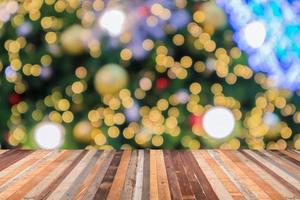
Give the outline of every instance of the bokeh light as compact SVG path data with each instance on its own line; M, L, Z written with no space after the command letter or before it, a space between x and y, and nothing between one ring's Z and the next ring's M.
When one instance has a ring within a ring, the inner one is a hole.
M235 126L235 120L234 116L230 110L226 108L222 107L215 107L213 108L212 108L207 111L206 112L203 117L203 127L206 132L209 136L213 138L220 139L224 138L230 135L232 132Z
M116 9L107 9L109 10L105 10L103 14L100 18L99 21L100 27L107 31L111 36L116 36L120 35L123 29L124 29L125 15L123 11Z
M299 12L295 1L252 0L210 1L165 0L83 1L48 0L42 1L18 1L12 0L0 2L0 86L1 90L0 109L0 142L2 148L69 148L108 149L149 148L187 149L211 148L232 149L246 148L255 149L276 149L299 148L300 144L299 60Z
M38 124L37 125L34 130L34 139L36 143L40 148L45 149L58 149L63 144L64 140L64 128L59 124L51 122L42 122Z
M245 29L244 31L246 40L249 46L250 46L253 48L257 48L262 46L265 40L266 36L266 32L264 24L261 22L255 21L246 25Z

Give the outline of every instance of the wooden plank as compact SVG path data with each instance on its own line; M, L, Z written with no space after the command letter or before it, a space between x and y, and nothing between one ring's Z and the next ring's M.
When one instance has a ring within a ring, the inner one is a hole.
M59 184L58 184L56 188L52 191L51 192L47 198L47 199L52 200L63 199L64 196L67 191L66 190L71 184L75 182L76 178L81 174L88 163L89 163L96 153L96 151L88 151L82 159L77 164L69 173L68 175L64 177L63 181Z
M288 154L284 153L282 152L284 151L275 151L271 152L268 152L271 154L275 156L277 155L279 158L284 159L284 162L288 165L295 166L295 169L296 167L299 171L300 167L300 162L296 159L292 157L291 158Z
M261 152L270 159L274 163L277 165L283 170L289 174L293 176L299 180L300 180L300 167L296 164L292 162L290 162L287 158L286 160L284 153L283 155L273 152L274 153L270 152L265 151Z
M231 199L238 200L251 199L300 199L300 180L299 173L300 168L295 159L299 155L298 151L279 151L264 151L260 152L248 150L235 151L213 150L176 151L162 150L106 151L35 151L21 159L22 150L3 151L0 155L0 160L11 162L0 173L0 200L15 199L76 199L134 199L138 200L145 199ZM19 158L13 158L16 153Z
M257 151L258 152L251 152L251 154L256 154L256 158L257 157L262 160L264 160L264 164L265 164L271 169L275 171L279 174L283 176L282 177L289 181L293 184L296 185L300 185L300 181L295 178L293 174L291 174L285 169L280 165L273 160L271 159L267 156L262 153Z
M300 161L300 156L299 151L292 151L288 150L290 151L279 151L282 153L286 155L292 159L298 162L298 165L300 165L299 163ZM297 152L299 153L296 153Z
M156 155L156 150L150 150L150 199L153 200L157 200L159 199L158 192L158 187L157 172Z
M157 162L156 161L157 167L157 175L158 187L159 199L170 200L171 198L169 186L166 170L163 154L162 150L157 150L156 156Z
M28 181L36 176L42 171L44 167L48 165L52 162L60 157L62 155L58 152L50 152L47 156L39 160L39 162L31 168L29 169L14 181L8 185L2 185L1 191L3 191L0 194L1 198L6 199L7 199L12 195L20 190L24 186L25 186Z
M95 194L93 199L97 200L100 199L105 199L107 196L111 187L112 183L116 173L121 159L122 153L120 150L119 152L115 152L115 154L112 161L111 162L109 168L108 168L104 177L101 183L98 187L97 191Z
M9 150L5 150L1 149L0 151L0 155L8 151Z
M219 199L221 199L223 198L228 200L233 199L230 193L229 192L219 179L212 169L204 159L204 157L202 154L203 151L192 151L193 154L199 166L205 175L206 178L209 183Z
M169 185L171 194L171 198L175 200L179 200L183 199L182 196L180 189L180 187L178 183L178 178L177 180L176 172L173 165L171 157L171 154L169 150L165 150L164 153L165 163L167 172L168 182L172 184Z
M296 149L286 149L288 150L283 150L294 154L295 154L295 155L300 157L300 151Z
M192 151L185 151L182 155L183 158L187 161L186 164L188 167L190 162L192 167L190 170L193 170L197 178L199 183L200 183L204 193L207 199L211 200L218 199L218 198L215 192L209 182L207 178L195 159L195 158L191 152Z
M76 166L87 153L87 151L82 151L78 156L56 179L52 181L50 185L41 192L36 198L39 199L45 199L49 197L52 193L65 178Z
M261 188L263 188L264 192L269 195L270 199L279 200L283 200L284 198L280 193L275 190L266 182L257 174L250 168L241 160L236 156L234 152L230 151L222 151L232 162L239 166L240 169L249 177Z
M133 194L133 199L136 200L141 200L142 198L143 181L144 159L144 151L142 150L138 150L138 158L136 171L135 184Z
M144 200L148 200L150 197L150 152L149 150L145 150L144 153L144 157L143 176L143 180L142 195L142 199Z
M44 156L39 158L38 160L28 167L24 169L19 173L15 175L15 176L4 183L0 186L0 193L6 190L10 187L17 184L19 180L23 180L26 176L30 175L30 172L36 169L46 160L50 157L54 156L55 154L55 152L46 152L48 153Z
M112 184L111 189L108 194L107 199L109 200L113 200L120 199L123 189L125 181L125 179L128 167L130 161L131 151L129 150L124 150L116 175L114 179Z
M214 159L209 155L207 151L201 151L201 155L205 161L211 168L214 172L218 178L223 184L226 188L227 191L229 192L233 199L240 200L244 200L245 198L244 196L235 184L226 173ZM198 151L193 151L193 153L196 153Z
M286 199L290 199L294 197L293 193L284 185L282 183L272 176L260 166L252 160L248 158L240 152L237 152L236 155L250 168L254 171L265 181L270 185L277 191Z
M244 196L247 199L256 199L255 194L245 185L233 171L230 167L231 166L227 166L223 160L222 161L221 157L217 151L213 150L208 150L209 155L214 158L214 159L226 174L239 190Z
M38 173L22 185L22 189L21 190L17 190L14 194L9 197L8 200L19 199L20 199L28 192L32 189L32 187L39 183L45 177L53 170L59 165L61 161L65 160L71 153L72 152L66 151L64 152L52 162L47 165L39 170L38 169Z
M79 162L77 166L68 176L72 177L73 181L72 180L68 180L72 183L67 183L65 187L67 188L68 185L70 185L65 193L63 193L63 196L59 198L61 199L68 200L68 199L72 199L76 192L79 188L81 184L85 179L88 175L92 168L96 163L97 159L98 160L102 153L102 151L95 151L95 154L90 158L92 159L88 160L84 163L84 158L80 163ZM62 182L58 187L64 187ZM53 193L57 193L57 190L53 192ZM53 199L58 199L55 197L53 197ZM74 179L73 176L74 177L76 177L75 181ZM77 172L75 176L75 173L77 171L79 172ZM71 173L74 172L74 174ZM68 177L65 178L68 179Z
M185 155L184 156L185 152L178 151L175 155L175 158L177 158L177 162L181 164L185 174L191 187L193 194L194 198L197 199L208 199L204 190L202 182L203 180L198 179L196 170L195 170L198 165L197 163L191 161L191 159Z
M9 151L6 155L6 152L0 155L1 156L0 161L0 171L1 171L8 167L16 162L17 162L22 159L31 154L34 151L29 150L23 151L25 150L17 150L13 151Z
M238 163L231 161L231 159L226 156L224 152L225 151L218 151L221 157L227 166L229 166L232 170L237 176L246 187L250 189L257 199L270 199L270 198L263 188L260 188L255 181L254 182L250 176L249 176L247 172L244 171L240 168L242 168L241 163Z
M50 191L52 191L52 184L53 182L58 184L60 183L59 178L68 168L74 162L81 152L82 151L72 151L70 156L66 159L61 162L54 170L50 172L48 176L44 177L44 179L37 184L38 185L33 186L32 190L25 195L24 198L25 199L42 199L44 194L46 197L46 194Z
M3 160L2 159L9 156L14 154L16 152L20 150L16 149L9 149L11 150L7 150L1 154L0 155L0 164L1 164Z
M0 173L0 185L4 185L3 184L11 179L12 179L19 174L21 174L23 170L24 170L30 167L35 163L42 157L43 157L50 152L44 151L37 151L35 152L34 152L30 155L11 165L2 171Z
M180 188L183 200L184 199L195 199L195 196L192 190L192 187L185 172L184 168L183 168L181 159L179 153L178 155L178 151L171 151L172 162L174 167ZM206 197L204 196L203 196L204 198ZM201 192L200 194L202 194Z
M133 197L133 193L136 182L136 172L138 157L137 152L138 154L137 150L134 150L131 155L130 161L127 172L125 180L123 192L121 194L121 199L125 199L124 200L128 199L132 199Z
M281 171L277 171L277 170L276 166L273 166L269 163L265 161L260 157L253 153L253 155L250 151L246 150L243 150L242 152L245 156L253 161L261 167L267 172L283 184L292 192L297 196L300 196L300 190L291 183L283 172L282 174Z
M100 158L97 161L94 167L89 174L78 190L77 190L75 195L73 198L74 200L83 199L91 199L96 192L98 184L99 185L100 185L113 157L113 152L111 151L104 151Z

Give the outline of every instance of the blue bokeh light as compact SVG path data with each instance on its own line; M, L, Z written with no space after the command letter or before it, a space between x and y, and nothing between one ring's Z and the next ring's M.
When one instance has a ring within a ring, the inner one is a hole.
M297 0L231 0L227 1L221 0L217 0L218 5L222 7L229 16L229 22L235 31L234 35L234 39L238 46L240 48L248 54L249 58L248 57L249 66L254 70L264 72L274 79L275 86L285 88L292 90L300 90L300 2Z

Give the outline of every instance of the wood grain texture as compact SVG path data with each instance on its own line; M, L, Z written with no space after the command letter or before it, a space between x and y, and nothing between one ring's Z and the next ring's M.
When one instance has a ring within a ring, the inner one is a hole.
M57 200L74 199L78 200L89 199L132 199L137 200L146 199L208 199L232 199L236 200L253 199L300 199L300 179L299 175L300 169L299 161L300 155L299 151L292 150L284 151L264 151L260 152L248 150L231 151L225 150L198 150L188 151L158 150L92 151L78 150L44 151L0 150L0 200L13 199L53 199Z
M157 168L157 175L158 185L159 199L161 199L170 200L171 198L170 192L169 185L167 177L166 169L165 165L164 158L162 150L157 150L156 160Z
M132 199L133 197L134 189L136 182L136 177L137 161L137 152L138 151L134 150L131 155L130 162L127 171L124 185L124 189L122 190L127 191L122 193L121 194L121 199Z
M230 194L233 199L242 200L246 199L238 188L230 179L230 178L222 168L222 166L218 165L218 163L211 157L207 151L193 151L194 154L197 160L200 156L201 156L208 165L213 171L213 173L215 173L218 179L219 180L220 180L226 189Z
M149 150L145 150L144 153L144 160L143 171L143 175L142 192L142 198L143 200L147 200L150 199L150 152Z
M155 150L150 150L150 199L153 200L157 200L158 198L158 188L157 171L157 163L156 165L157 159L157 154Z
M251 179L261 188L264 188L264 192L271 198L275 200L275 199L279 200L283 200L285 198L269 184L260 177L258 173L257 175L254 170L253 170L241 160L239 158L237 155L230 151L224 151L224 154L233 162L239 165L240 169Z
M116 152L112 160L110 165L105 174L102 181L97 185L98 188L93 198L94 199L106 199L107 196L109 192L113 181L119 165L121 159L122 153L123 152Z
M180 186L178 182L177 175L176 177L176 172L174 168L174 166L171 159L171 154L169 150L165 150L167 151L164 151L165 163L167 172L168 182L173 184L169 184L171 193L171 198L175 200L180 199L182 199L182 195L180 190Z
M276 169L272 168L269 164L264 162L261 158L256 156L255 154L251 154L251 152L247 151L241 151L241 153L254 162L259 166L267 173L269 174L283 185L288 188L291 192L295 194L295 196L300 196L300 191L297 187L297 185L294 186L294 185L289 182L286 177L282 177L281 175L277 174Z
M238 178L247 188L251 190L254 195L256 199L271 199L266 192L264 188L262 188L258 185L256 181L255 181L250 177L248 175L246 171L242 169L242 167L241 163L237 163L233 161L228 157L227 157L225 153L219 151L221 158L225 163L226 161L226 165L231 168L233 172Z
M261 167L253 161L242 154L242 153L239 152L235 154L250 168L259 176L270 185L277 191L286 199L291 198L293 197L293 193L290 192L285 185L281 184L280 183L279 181L270 174L267 172Z
M112 184L111 189L108 194L107 199L112 200L120 199L124 186L126 175L128 171L128 166L130 161L131 155L131 151L127 150L126 149L123 153L118 169L115 176L117 177L119 177L114 179Z
M143 181L144 159L144 151L142 150L138 150L138 154L136 170L135 183L133 197L133 199L137 200L141 200L142 198Z
M96 186L101 182L110 163L113 157L113 153L110 151L105 151L97 161L93 168L90 172L86 178L82 183L80 187L76 192L76 193L73 198L74 199L81 199L88 198L88 196L90 196L95 193L96 189Z
M195 196L192 190L192 188L191 184L196 183L188 180L188 177L184 169L184 165L183 167L182 162L180 155L178 151L171 151L171 154L172 160L176 174L180 188L180 189L182 196L183 199L195 199ZM203 194L202 190L199 190L197 194L202 195L202 198L205 198L205 196L201 194Z
M204 157L198 150L197 152L193 152L193 154L198 164L207 178L207 179L213 190L216 194L219 199L223 198L226 199L230 200L233 199L233 198L222 183L209 165L204 159Z
M300 158L299 151L278 151L283 154L284 154L290 158L292 160L296 161L299 166L300 162Z

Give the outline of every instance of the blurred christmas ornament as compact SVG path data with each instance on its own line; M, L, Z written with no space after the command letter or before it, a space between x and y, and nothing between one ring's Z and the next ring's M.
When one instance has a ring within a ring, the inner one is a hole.
M211 137L216 139L220 139L224 138L228 136L233 132L235 125L235 119L233 113L228 109L224 107L214 107L205 112L203 116L203 127L206 133Z
M202 10L204 14L204 18L206 23L211 25L215 27L216 28L222 28L226 25L227 21L226 16L223 10L219 7L217 5L214 1L208 1L202 4L201 5L201 10Z
M100 95L110 94L114 94L118 92L127 86L128 79L128 75L126 70L122 67L119 65L111 63L112 64L107 64L101 67L98 71L95 76L94 83L95 88Z
M89 143L92 139L91 134L92 128L91 124L87 121L81 121L77 123L74 128L73 131L74 138L79 141L85 143Z
M61 34L60 41L63 48L66 52L72 55L74 55L81 54L85 49L87 45L87 41L92 38L92 36L90 30L82 28L80 25L72 25L72 26L68 28Z
M63 144L64 140L64 134L65 130L64 130L63 126L57 123L51 122L42 122L38 124L34 130L34 138L35 142L40 148L45 149L58 149Z

